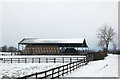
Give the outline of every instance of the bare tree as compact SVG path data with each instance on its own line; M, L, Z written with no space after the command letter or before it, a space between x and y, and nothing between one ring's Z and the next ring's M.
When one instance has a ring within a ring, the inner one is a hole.
M103 27L99 28L97 36L99 40L98 44L99 46L100 47L104 50L105 54L105 56L107 56L109 44L114 38L114 37L116 34L114 30L110 25L104 24Z

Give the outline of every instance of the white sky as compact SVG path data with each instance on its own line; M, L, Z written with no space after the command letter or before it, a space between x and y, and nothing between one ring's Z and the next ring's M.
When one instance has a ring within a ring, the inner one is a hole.
M45 38L86 38L87 40L88 45L90 48L91 49L97 49L97 41L98 41L96 37L97 29L106 23L112 25L116 32L118 31L118 11L117 0L115 2L112 0L105 0L105 2L103 2L100 0L94 0L91 2L87 0L83 1L73 0L68 1L68 0L61 1L49 0L51 1L45 0L39 0L41 1L35 0L36 1L30 0L31 1L24 0L27 2L22 2L19 0L16 2L15 0L11 0L14 2L8 2L8 0L4 0L2 4L1 2L1 15L2 19L0 20L2 28L2 45L10 45L17 46L17 43L22 39L25 37Z

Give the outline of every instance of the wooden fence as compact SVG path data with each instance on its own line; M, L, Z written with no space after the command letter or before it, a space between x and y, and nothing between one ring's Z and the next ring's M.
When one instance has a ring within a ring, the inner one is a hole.
M4 63L71 63L75 61L77 61L81 59L83 59L85 62L86 58L87 57L43 57L39 58L3 58L2 61Z
M47 79L48 78L53 79L58 78L65 75L66 74L70 73L81 66L85 65L86 64L88 63L83 59L80 59L80 60L73 62L72 62L68 64L64 65L54 68L50 69L46 71L34 73L30 75L27 75L22 77L16 78L19 79L32 79L30 78L35 79Z

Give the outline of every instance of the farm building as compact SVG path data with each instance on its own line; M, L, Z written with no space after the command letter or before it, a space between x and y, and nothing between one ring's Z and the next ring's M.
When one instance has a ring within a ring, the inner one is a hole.
M87 45L86 40L84 38L80 39L46 39L30 38L25 38L18 43L18 49L21 53L22 54L84 54L88 52L89 48Z

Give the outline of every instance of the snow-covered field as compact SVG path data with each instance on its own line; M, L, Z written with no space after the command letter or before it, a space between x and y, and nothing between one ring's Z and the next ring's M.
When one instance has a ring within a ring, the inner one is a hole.
M0 55L0 58L32 58L30 57L35 58L44 57L42 58L47 57L55 57L53 58L58 57L84 57L86 56L76 55L31 55L33 56L29 55L20 55L22 56L18 55L8 56L4 56Z
M25 55L19 56L21 55L17 55L12 56L0 56L0 58L25 58L29 59L27 62L31 61L31 58L37 59L33 61L35 61L35 63L24 63L24 61L21 62L23 63L17 63L13 62L12 64L9 62L3 63L3 60L0 60L0 78L4 77L2 76L7 77L21 77L26 75L30 75L30 74L43 71L56 67L66 64L70 62L70 58L69 57L73 57L71 58L76 60L72 60L74 61L78 60L75 58L80 57L86 57L84 56L76 56L68 55L70 56L66 55L62 56L58 55L34 55L30 56L29 54L29 56ZM46 58L54 60L52 59L55 58L56 58L57 61L62 62L62 57L67 57L69 58L65 58L64 60L64 63L57 63L59 62L53 63L55 62L47 63L41 63L44 61L45 61ZM38 63L38 58L42 58L39 60L43 61L40 63ZM66 61L68 62L65 62Z
M61 63L39 63L41 64L37 63L33 63L35 64L30 63L24 64L26 63L22 63L16 64L18 63L12 64L7 64L9 63L6 64L0 63L0 79L4 76L5 77L21 77L26 75L30 75L30 74L43 71L56 67L63 65L63 63L59 64ZM66 64L65 62L64 64Z
M109 54L104 60L92 61L87 64L89 65L83 66L81 67L71 73L70 73L64 77L118 77L118 55L115 55ZM27 75L34 73L43 71L56 67L63 65L63 63L32 63L34 64L30 63L12 63L14 64L6 63L0 63L0 78L2 78L4 76L15 77L19 77ZM49 55L48 57L50 57ZM55 57L54 55L53 57ZM65 62L64 64L66 64Z
M69 74L64 77L118 77L118 55L114 55L110 54L104 59L106 60L101 60L89 62L88 65L80 67L80 68Z

